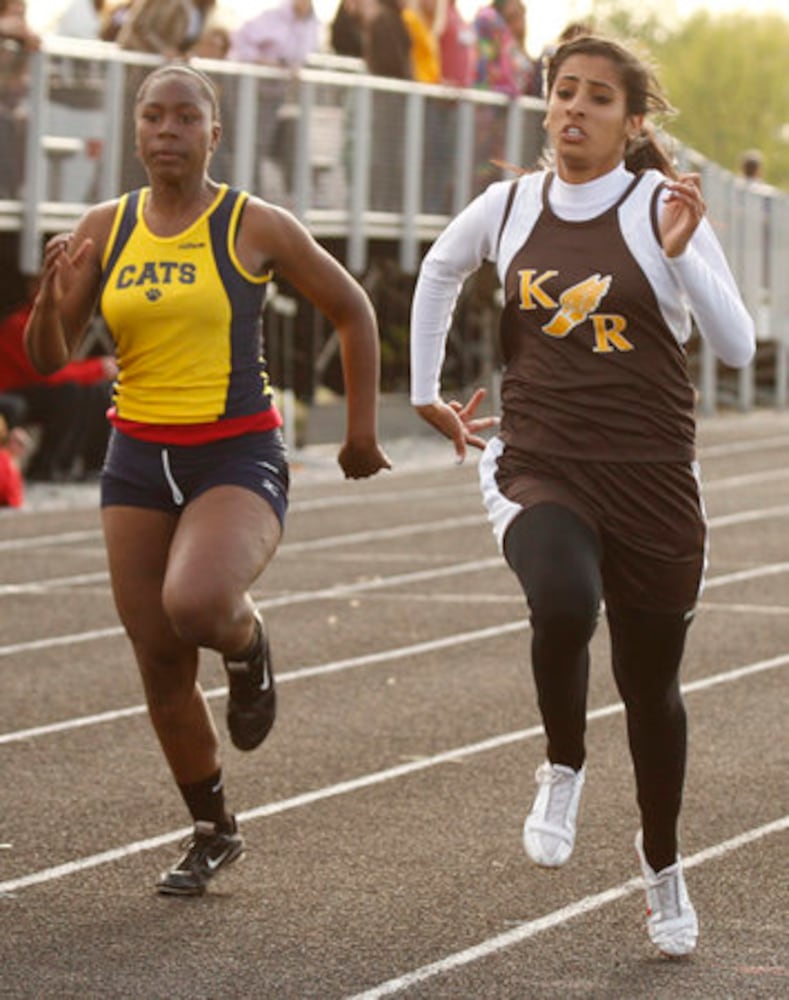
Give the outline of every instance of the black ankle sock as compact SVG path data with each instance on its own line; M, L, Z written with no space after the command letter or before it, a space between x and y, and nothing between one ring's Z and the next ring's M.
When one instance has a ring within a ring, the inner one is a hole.
M253 636L248 646L238 655L225 658L233 662L249 662L255 659L259 654L261 650L263 638L262 626L260 621L256 616Z
M186 784L178 784L179 789L194 821L206 821L214 823L224 831L232 830L233 824L232 819L226 811L222 773L220 769L214 774L198 782Z

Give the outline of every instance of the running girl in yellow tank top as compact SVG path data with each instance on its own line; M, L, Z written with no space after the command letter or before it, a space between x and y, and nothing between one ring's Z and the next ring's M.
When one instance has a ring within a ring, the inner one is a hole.
M185 855L156 883L163 894L201 895L212 875L243 852L243 840L225 803L217 733L197 678L199 648L215 649L223 656L229 680L227 721L233 743L245 751L260 745L275 720L275 691L267 636L248 591L277 550L287 503L288 473L285 451L263 364L260 319L265 283L272 271L281 275L328 317L340 336L347 398L347 432L337 460L348 478L368 477L390 464L377 442L378 337L374 313L364 291L289 213L210 180L208 165L221 133L216 95L208 78L181 64L161 67L145 78L137 97L135 115L137 148L151 186L88 210L70 239L54 238L46 248L42 285L26 332L29 355L39 372L55 372L73 356L98 303L117 344L119 373L111 416L114 426L102 477L102 513L114 598L142 674L152 724L196 827Z

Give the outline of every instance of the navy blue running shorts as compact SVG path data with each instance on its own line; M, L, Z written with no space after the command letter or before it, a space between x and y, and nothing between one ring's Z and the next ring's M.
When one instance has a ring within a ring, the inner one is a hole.
M285 445L279 429L251 433L197 445L165 445L134 438L114 428L111 435L101 476L101 506L130 506L154 509L177 514L191 501L211 488L222 485L238 485L263 497L271 506L283 524L288 503L289 475Z

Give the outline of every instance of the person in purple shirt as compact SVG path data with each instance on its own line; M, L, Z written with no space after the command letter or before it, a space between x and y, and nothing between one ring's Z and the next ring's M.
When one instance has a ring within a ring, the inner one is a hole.
M319 45L320 23L314 11L311 0L285 0L279 6L267 9L242 24L232 37L229 56L231 60L279 65L297 68L303 64L311 53L317 50Z
M240 26L232 36L228 59L287 68L295 73L319 46L320 24L310 0L284 0L277 6L263 11ZM290 88L290 80L265 78L258 81L258 120L257 139L261 176L260 183L266 197L274 201L287 201L293 170L293 123L282 113Z

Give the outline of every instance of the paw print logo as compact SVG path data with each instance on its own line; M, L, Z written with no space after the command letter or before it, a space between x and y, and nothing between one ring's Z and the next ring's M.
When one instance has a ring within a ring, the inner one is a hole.
M145 296L149 301L154 302L158 300L162 296L162 292L159 289L153 288L146 291Z

